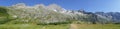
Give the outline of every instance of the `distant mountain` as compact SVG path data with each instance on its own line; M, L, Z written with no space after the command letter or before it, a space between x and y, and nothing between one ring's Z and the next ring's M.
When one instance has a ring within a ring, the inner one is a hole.
M108 13L101 12L97 12L94 14L98 14L109 18L112 19L113 22L116 23L120 23L120 13L118 12L106 12Z
M8 22L8 23L12 24L10 23L16 24L23 23L27 23L42 24L57 23L62 23L60 22L69 23L74 23L72 22L81 23L87 23L94 24L99 23L103 24L107 23L118 22L116 23L120 22L117 20L120 20L119 16L120 17L119 15L120 13L116 12L117 13L110 13L98 12L94 13L90 12L87 12L83 10L67 10L55 4L53 4L46 6L42 4L40 4L33 6L26 6L25 4L21 3L19 4L17 4L9 7L5 7L6 9L4 10L8 9L8 11L5 11L9 14L10 18L14 19L12 21ZM0 10L2 10L2 8L0 8ZM1 12L3 11L0 11Z

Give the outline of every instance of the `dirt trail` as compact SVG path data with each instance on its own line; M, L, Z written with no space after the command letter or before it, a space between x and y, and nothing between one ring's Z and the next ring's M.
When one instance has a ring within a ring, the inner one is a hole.
M68 29L78 29L78 28L77 24L70 24L70 28Z

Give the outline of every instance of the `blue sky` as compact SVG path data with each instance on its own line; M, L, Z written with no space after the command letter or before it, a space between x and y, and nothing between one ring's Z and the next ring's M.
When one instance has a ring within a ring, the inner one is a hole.
M0 6L9 6L19 3L25 3L27 5L32 6L36 4L42 4L46 5L53 4L53 3L59 5L64 8L67 9L71 9L75 10L84 9L87 11L94 12L98 11L103 12L120 12L120 0L0 0Z

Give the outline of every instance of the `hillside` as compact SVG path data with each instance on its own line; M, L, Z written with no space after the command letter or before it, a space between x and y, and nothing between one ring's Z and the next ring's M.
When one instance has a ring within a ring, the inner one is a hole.
M8 11L8 9L4 7L0 7L0 24L3 24L9 21L10 21L8 17L9 17L9 15L7 11Z

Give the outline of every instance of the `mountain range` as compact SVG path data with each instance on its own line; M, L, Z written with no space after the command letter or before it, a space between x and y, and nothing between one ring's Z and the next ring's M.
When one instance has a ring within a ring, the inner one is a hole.
M23 3L20 3L18 4L6 7L0 7L0 12L1 16L0 14L0 20L3 20L1 21L0 22L0 23L3 22L3 23L14 24L27 23L38 24L42 24L57 23L62 23L60 22L69 23L74 23L72 22L77 23L87 23L94 24L98 23L102 24L111 23L120 23L120 19L119 16L120 18L120 13L118 12L106 12L108 13L100 12L91 13L93 12L87 12L83 10L67 10L59 6L60 5L53 4L46 6L42 4L38 4L34 6L27 6ZM6 20L4 19L7 18Z

